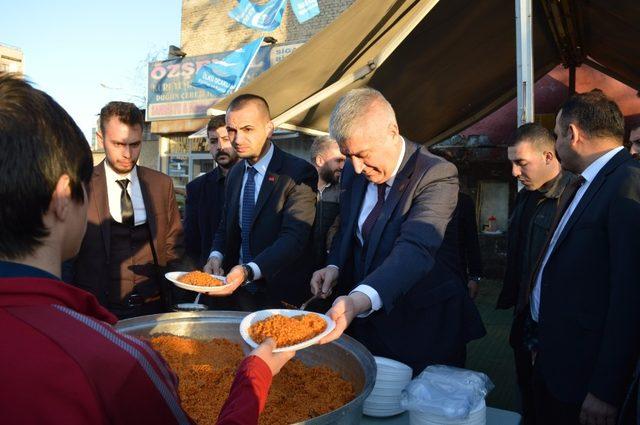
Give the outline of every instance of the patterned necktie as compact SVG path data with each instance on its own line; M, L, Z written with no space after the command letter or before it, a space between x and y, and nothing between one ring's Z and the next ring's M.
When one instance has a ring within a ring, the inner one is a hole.
M242 203L241 226L241 246L242 262L246 264L254 260L250 250L250 230L254 215L255 203L255 176L257 172L255 168L251 167L247 167L246 171L247 175L247 179L244 188ZM252 293L255 293L257 286L253 283L249 283L244 287Z
M376 222L382 211L384 204L387 185L385 182L381 184L377 184L377 201L373 208L363 223L361 231L363 240L366 242Z
M128 179L124 179L120 180L116 180L117 184L122 188L120 199L121 209L122 224L132 227L134 226L134 215L131 197L130 196L126 189L128 185L129 181Z

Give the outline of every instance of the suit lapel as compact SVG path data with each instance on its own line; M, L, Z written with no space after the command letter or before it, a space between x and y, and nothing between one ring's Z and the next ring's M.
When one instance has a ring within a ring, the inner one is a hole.
M257 218L277 184L279 176L277 172L281 169L283 161L282 154L278 148L274 144L274 151L270 162L267 167L266 173L263 179L260 190L255 207L252 223L252 228Z
M415 159L413 155L417 151L417 146L413 143L405 141L405 153L397 175L386 199L381 213L372 229L367 248L365 263L365 273L367 273L382 235L385 227L391 217L409 182L414 169Z
M242 160L231 170L229 172L226 184L229 185L229 199L225 199L229 214L227 222L231 224L231 229L239 229L239 213L240 197L243 179L246 168L246 160ZM239 171L231 175L237 166L239 167Z
M109 208L107 189L106 175L104 167L106 166L104 159L98 166L94 167L94 173L92 178L91 199L93 206L97 213L98 222L101 230L105 251L105 255L108 262L110 253L110 241L111 219Z
M211 172L207 174L202 186L202 192L200 198L199 211L200 229L209 234L214 227L214 223L215 215L211 213L214 202L220 202L220 199L216 199L214 195L217 189L219 174L220 176L220 167L218 166Z
M147 177L148 177L143 168L136 166L138 179L140 186L144 204L152 241L154 245L155 252L158 252L157 241L157 230L158 224L156 221L155 207L149 190L151 183Z
M580 200L558 238L557 242L554 246L554 251L558 248L567 235L571 228L573 227L601 187L605 182L609 173L613 171L629 157L630 158L629 154L624 149L617 153L600 171Z

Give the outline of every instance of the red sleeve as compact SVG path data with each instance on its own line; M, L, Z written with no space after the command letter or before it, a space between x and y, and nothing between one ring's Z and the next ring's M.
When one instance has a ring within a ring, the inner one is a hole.
M244 425L258 424L259 415L264 409L268 393L272 380L272 376L271 371L268 366L263 360L256 356L248 356L241 364L237 372L228 397L221 411L217 421L217 425L229 425L233 424Z

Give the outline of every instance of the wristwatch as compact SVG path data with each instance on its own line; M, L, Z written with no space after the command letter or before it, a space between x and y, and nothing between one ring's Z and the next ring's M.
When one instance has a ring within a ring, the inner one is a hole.
M246 275L246 282L250 282L254 280L254 272L252 268L247 264L243 264L241 265L245 271Z

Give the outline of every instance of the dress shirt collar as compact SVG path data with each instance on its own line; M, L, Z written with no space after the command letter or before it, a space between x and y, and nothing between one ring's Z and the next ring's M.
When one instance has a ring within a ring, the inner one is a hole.
M270 145L269 149L265 155L260 159L252 166L246 159L245 162L245 172L247 167L253 167L259 175L265 176L269 164L273 156L274 152L274 144L270 140Z
M624 148L622 145L618 147L613 149L602 155L588 166L580 175L585 179L585 183L591 183L595 178L603 167L608 163L610 159L614 157L618 152Z
M137 171L137 165L134 166L132 170L128 173L124 174L119 174L112 168L107 160L104 161L105 167L105 176L108 181L116 182L118 180L127 179L132 183L128 187L132 186L136 181L136 184L138 180Z
M396 166L390 178L385 182L389 188L392 187L396 177L404 158L406 150L406 144L405 140L401 135L401 149L397 162Z

